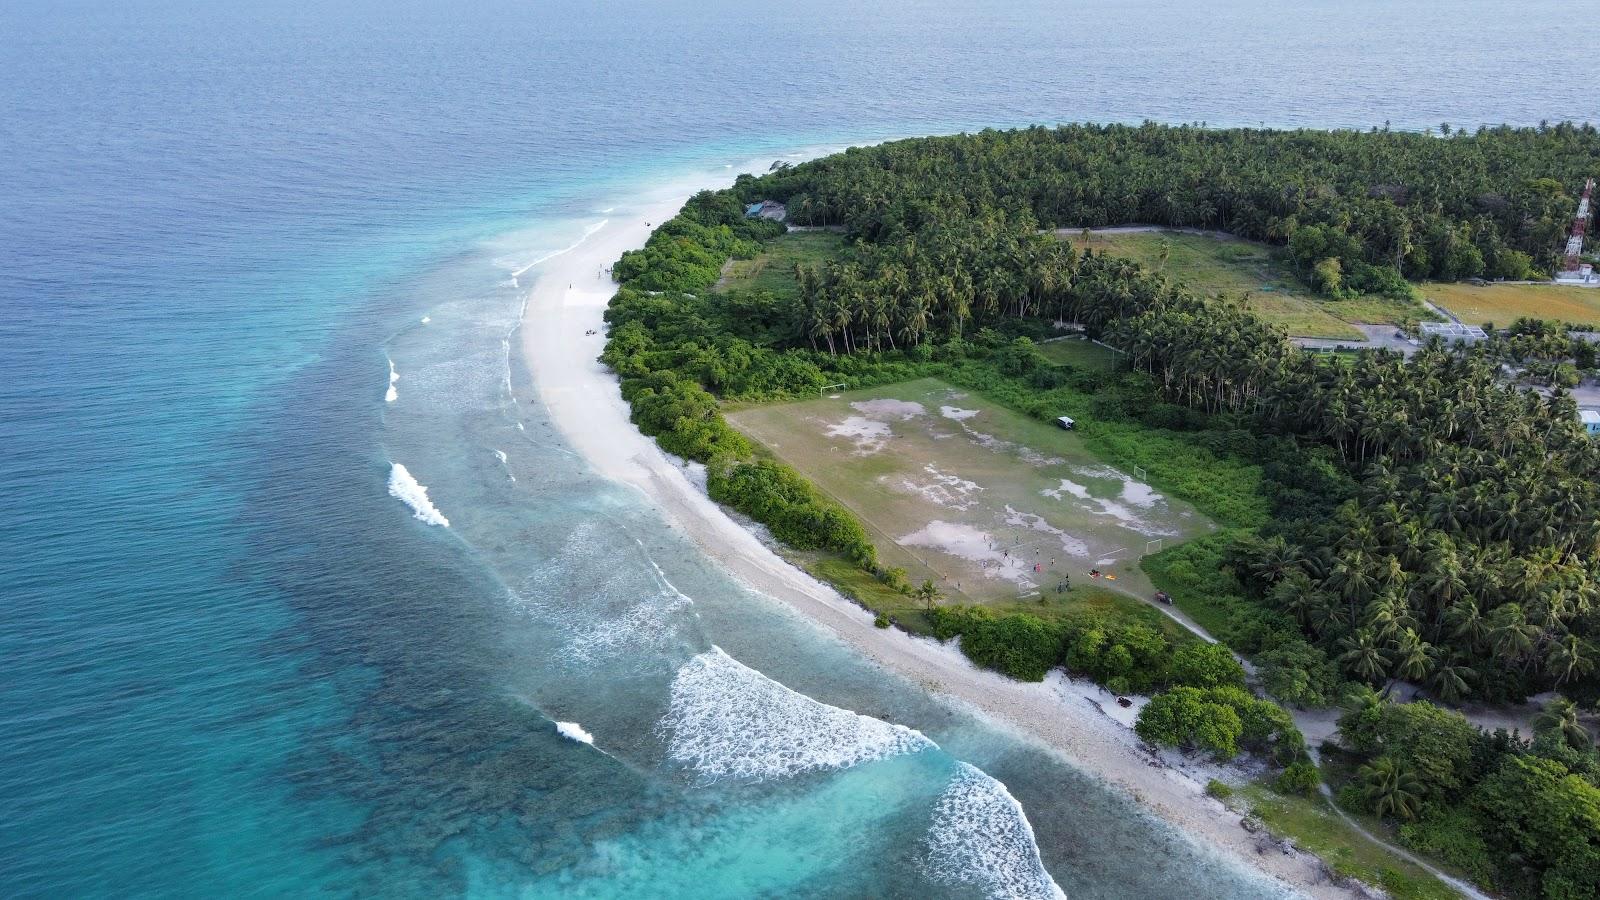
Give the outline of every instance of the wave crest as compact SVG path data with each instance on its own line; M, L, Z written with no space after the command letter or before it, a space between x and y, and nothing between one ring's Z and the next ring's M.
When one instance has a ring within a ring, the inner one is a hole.
M928 853L925 864L931 878L945 883L975 886L991 899L1022 898L1045 900L1065 900L1065 895L1044 868L1031 827L1019 802L995 779L968 763L963 762L936 804L927 839Z
M388 360L389 376L388 385L385 397L385 402L392 403L396 401L398 396L396 385L399 379L397 372L392 359Z
M822 703L798 693L733 659L717 647L694 657L678 671L671 684L669 709L660 726L667 736L669 757L710 778L735 777L762 780L789 777L813 770L841 769L875 759L936 748L935 744L919 732Z
M449 523L445 516L432 504L427 495L427 488L419 483L402 464L393 463L388 483L389 494L405 503L413 512L415 518L428 524L449 528Z
M591 745L594 745L594 737L578 723L572 722L555 722L555 728L561 736L573 741Z

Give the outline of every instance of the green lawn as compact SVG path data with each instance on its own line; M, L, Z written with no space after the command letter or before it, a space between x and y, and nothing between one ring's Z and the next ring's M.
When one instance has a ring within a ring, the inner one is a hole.
M1074 246L1135 260L1152 271L1160 271L1199 294L1232 297L1263 318L1281 326L1296 336L1359 340L1362 334L1349 323L1401 324L1431 317L1421 305L1375 296L1336 301L1316 296L1278 257L1274 250L1266 245L1238 239L1170 232L1130 233L1092 234L1086 244L1078 234L1069 237Z
M795 264L813 265L838 257L843 250L844 240L841 234L823 231L819 232L789 232L768 243L760 254L749 260L729 260L716 286L717 290L753 289L769 291L784 298L798 298L799 286L794 274Z
M1110 371L1118 366L1121 354L1081 337L1069 337L1045 342L1039 345L1040 352L1049 360L1059 365L1066 365L1094 371Z
M1520 317L1557 320L1580 325L1600 324L1600 288L1547 284L1493 284L1477 286L1467 283L1424 283L1420 290L1429 300L1453 313L1469 324L1479 325L1491 322L1502 328Z
M1175 646L1199 639L1183 626L1146 603L1097 585L1082 585L1064 594L1049 593L1042 599L1000 601L984 604L998 615L1022 611L1046 620L1092 614L1112 623L1141 623L1161 633ZM914 597L891 589L843 557L831 553L784 550L784 554L790 561L875 613L883 615L900 628L915 634L932 634L932 627L927 615L927 605ZM963 599L945 597L936 602L946 604Z
M1249 805L1252 813L1261 820L1274 835L1290 839L1297 845L1326 861L1339 873L1382 888L1395 900L1450 900L1459 896L1454 890L1424 870L1372 841L1339 818L1320 795L1311 798L1281 795L1259 784L1251 784L1240 790L1239 794Z

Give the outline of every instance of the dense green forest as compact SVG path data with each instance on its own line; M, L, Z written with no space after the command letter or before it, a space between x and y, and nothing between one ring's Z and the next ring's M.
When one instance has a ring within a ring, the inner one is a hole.
M857 387L931 373L986 391L1032 415L1086 418L1086 435L1116 463L1140 443L1201 448L1186 458L1227 488L1152 466L1151 479L1236 528L1149 559L1151 576L1205 613L1218 635L1259 664L1263 686L1289 704L1336 703L1354 682L1385 694L1404 681L1443 701L1508 701L1553 688L1588 706L1600 696L1600 612L1595 589L1600 541L1600 449L1577 426L1575 405L1558 390L1547 396L1502 384L1499 364L1508 351L1555 363L1566 340L1529 323L1478 349L1430 344L1409 361L1378 351L1344 362L1298 352L1281 332L1230 303L1200 298L1128 261L1075 252L1046 229L1136 222L1214 228L1279 244L1325 289L1390 290L1405 277L1519 276L1551 262L1583 177L1600 169L1600 137L1592 127L1502 128L1443 136L1374 132L1281 132L1149 126L1040 129L904 141L844 153L701 194L619 265L605 360L620 374L637 423L670 451L709 463L712 495L772 526L786 542L836 550L875 570L873 549L855 520L781 466L760 461L718 414L718 399L798 397L840 380ZM1600 801L1592 746L1512 735L1471 737L1474 764L1450 783L1428 778L1438 729L1399 728L1365 740L1346 736L1372 792L1347 800L1413 825L1412 840L1518 896L1592 896L1600 880ZM849 244L838 260L798 271L799 302L759 292L711 292L724 261L753 254L783 226L742 217L743 202L785 200L792 221L844 228ZM1224 752L1246 731L1237 696L1163 676L1174 687L1151 715L1150 737ZM1097 384L1043 363L1031 340L1069 322L1128 352L1134 370ZM1070 658L1070 634L967 617L996 668ZM1529 849L1544 819L1509 838L1495 833L1505 802L1540 803L1579 831L1560 861Z

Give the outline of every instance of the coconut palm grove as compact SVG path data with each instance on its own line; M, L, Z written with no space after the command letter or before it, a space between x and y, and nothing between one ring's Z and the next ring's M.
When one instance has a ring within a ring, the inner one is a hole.
M1117 464L1146 467L1153 484L1193 503L1227 528L1145 559L1146 572L1188 612L1254 666L1260 689L1284 707L1343 706L1339 746L1323 752L1321 772L1344 803L1398 825L1401 841L1510 896L1593 897L1600 888L1600 759L1576 716L1600 702L1600 444L1586 434L1559 378L1540 388L1507 382L1501 366L1512 358L1583 370L1594 353L1560 324L1509 321L1478 345L1428 343L1408 358L1383 350L1313 356L1233 301L1196 296L1167 275L1068 244L1057 231L1133 223L1223 231L1276 246L1319 293L1410 295L1415 279L1532 278L1552 272L1583 180L1600 170L1600 134L1590 125L1419 133L1081 125L908 140L849 151L700 194L617 267L606 360L620 373L637 422L673 452L709 463L713 495L772 525L786 542L834 550L881 576L859 522L781 465L762 459L720 419L718 401L805 397L837 382L860 386L934 374L1043 420L1071 415L1095 450ZM789 224L842 232L840 252L795 268L793 291L711 291L727 259L757 256L786 226L744 213L762 200L786 204ZM1230 751L1242 725L1230 703L1207 701L1206 686L1173 682L1159 722L1139 732L1153 741ZM1074 664L1073 637L1044 621L996 623L975 613L993 661L995 634L1019 636L1013 651L1048 667ZM1114 375L1048 364L1035 342L1074 328L1126 354ZM1513 703L1554 691L1531 733L1479 728L1455 708ZM1303 753L1289 753L1286 790L1312 790Z

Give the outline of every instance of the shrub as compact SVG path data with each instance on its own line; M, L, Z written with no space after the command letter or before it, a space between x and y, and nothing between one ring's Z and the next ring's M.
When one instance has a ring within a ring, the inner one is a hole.
M1281 793L1309 796L1314 792L1321 781L1321 775L1316 766L1307 759L1288 765L1274 782L1274 789Z
M961 647L965 655L979 665L994 669L1019 680L1040 682L1049 670L1058 663L1062 650L1062 636L1059 627L1025 613L1016 613L997 618L972 619L962 634Z
M1244 727L1237 712L1229 705L1212 701L1203 690L1187 687L1176 687L1156 696L1140 710L1135 729L1140 738L1151 744L1209 751L1216 758L1223 761L1238 754L1238 743Z
M798 473L773 461L736 463L725 468L713 468L708 476L708 491L712 499L733 507L768 526L779 540L798 549L828 549L844 553L861 567L874 568L876 553L862 526L849 512L820 494Z
M1196 642L1182 647L1173 655L1170 665L1170 680L1173 684L1204 688L1229 686L1243 688L1245 681L1245 671L1225 645Z
M1233 796L1234 792L1231 786L1223 782L1216 779L1209 779L1205 790L1208 795L1214 798L1225 802Z

